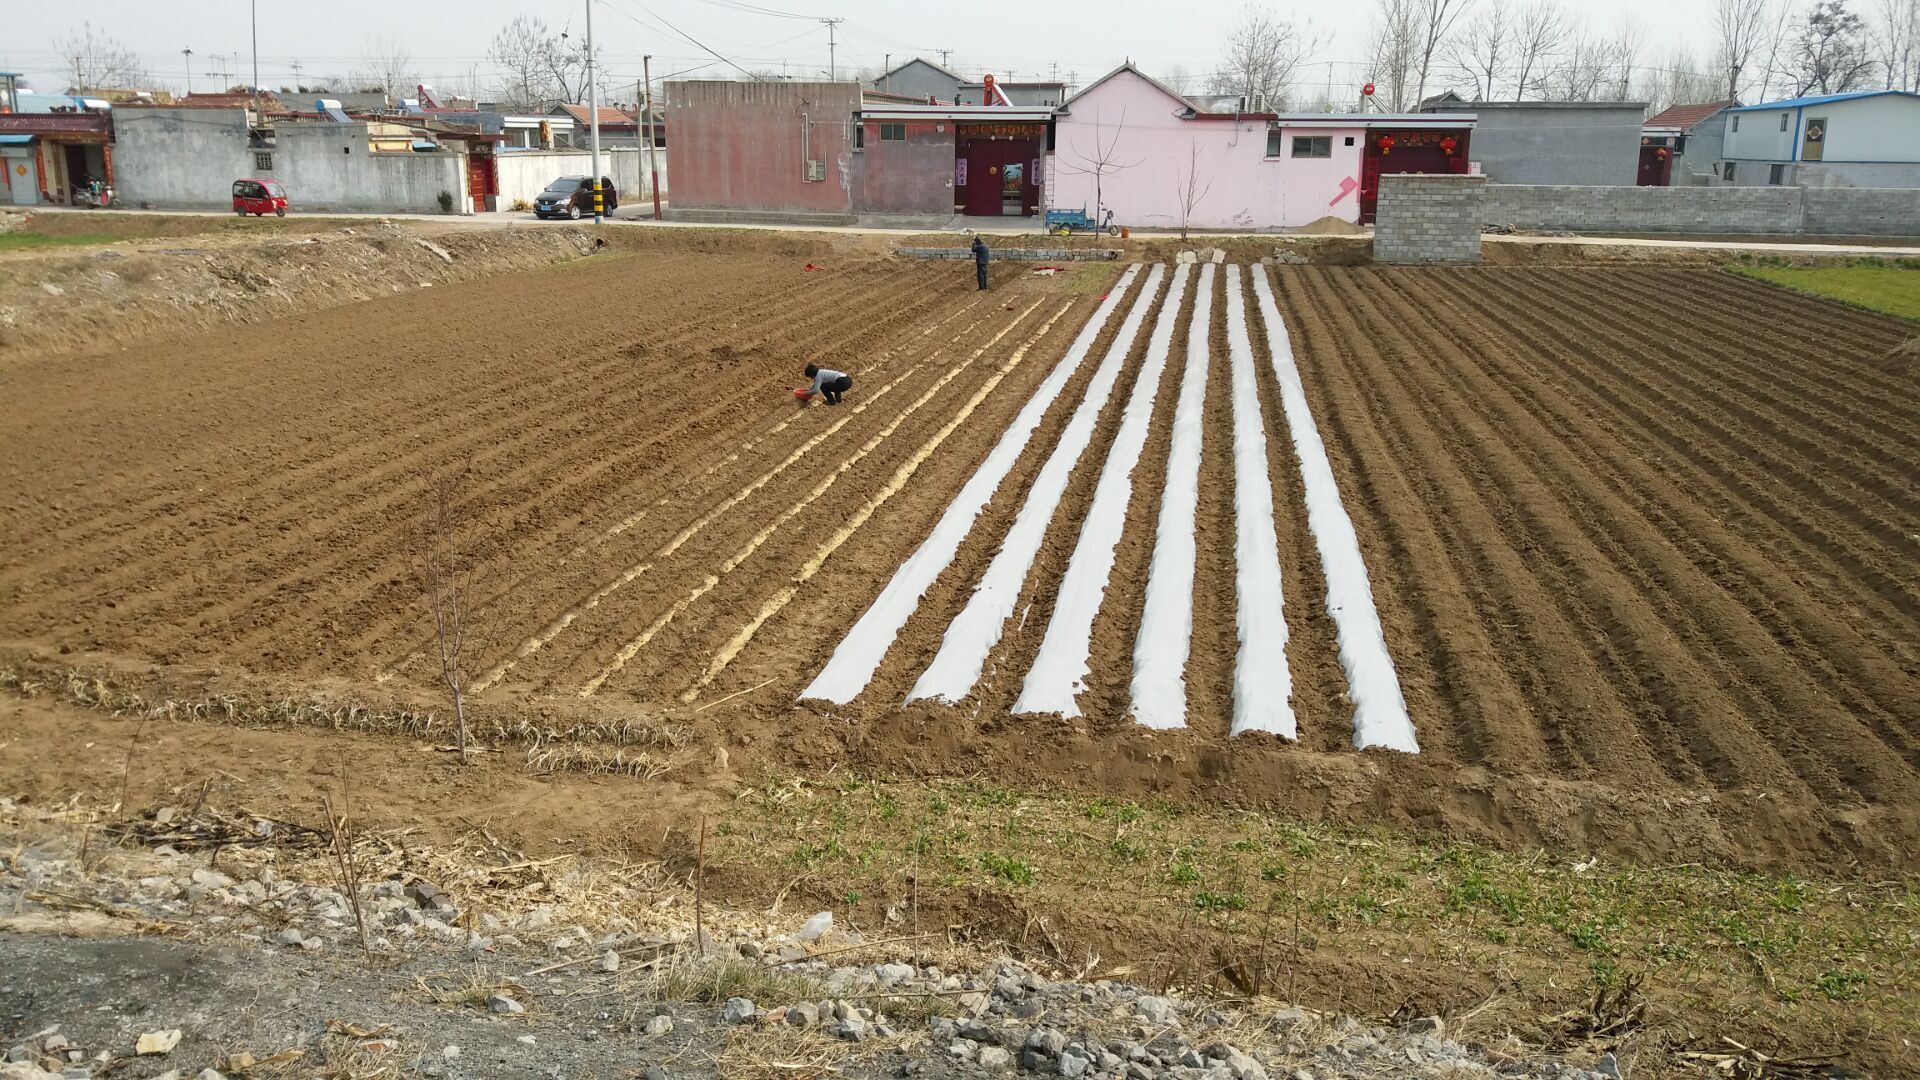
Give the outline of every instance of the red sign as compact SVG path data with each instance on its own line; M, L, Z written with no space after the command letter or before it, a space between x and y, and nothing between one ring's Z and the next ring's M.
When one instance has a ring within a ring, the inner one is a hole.
M971 123L957 120L957 134L962 137L971 138L997 137L1016 138L1038 137L1045 133L1045 123Z

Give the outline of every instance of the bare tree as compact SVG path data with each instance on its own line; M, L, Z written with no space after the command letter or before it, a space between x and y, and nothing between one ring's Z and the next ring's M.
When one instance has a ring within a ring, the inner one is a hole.
M540 17L522 14L516 16L494 38L488 47L488 60L499 73L498 93L503 104L516 109L544 112L558 101L549 72L549 52L556 40Z
M1292 23L1259 9L1248 5L1228 38L1226 52L1211 78L1211 93L1244 95L1249 109L1260 110L1285 107L1295 72L1317 43Z
M1719 76L1706 71L1701 65L1697 56L1678 45L1659 64L1644 68L1645 76L1635 92L1649 103L1650 110L1657 113L1675 105L1688 104L1703 104L1718 100L1723 87Z
M1202 185L1198 167L1200 158L1197 141L1190 139L1189 159L1183 171L1176 179L1176 192L1181 212L1180 229L1181 241L1187 240L1193 215L1197 207L1210 191L1212 178L1207 178Z
M1505 78L1511 58L1510 48L1514 31L1514 12L1508 0L1489 0L1479 8L1477 16L1463 26L1460 33L1450 44L1449 55L1455 67L1473 83L1475 97L1480 100L1493 100L1498 92L1497 87Z
M1880 58L1886 74L1888 88L1910 91L1920 89L1920 0L1881 0L1878 24L1874 37L1880 42Z
M1412 99L1416 103L1424 98L1430 73L1436 56L1451 35L1457 22L1471 4L1471 0L1417 0L1415 11L1418 46L1417 83Z
M1647 39L1645 28L1629 11L1623 11L1615 26L1614 34L1604 45L1609 97L1617 101L1630 100L1632 95L1633 73L1646 47Z
M1568 21L1554 0L1534 0L1519 15L1515 23L1513 68L1515 75L1514 101L1522 100L1529 92L1537 92L1553 58L1561 49L1568 35Z
M1423 0L1378 0L1369 43L1369 66L1378 97L1384 98L1388 112L1403 112L1417 102L1413 95L1419 63L1420 36L1417 24L1416 7Z
M470 462L454 471L434 471L426 477L425 523L419 541L419 571L433 619L442 681L450 693L455 716L457 748L461 764L468 763L467 726L464 714L464 696L467 680L464 651L468 626L471 568L468 552L463 548L456 506L460 490L472 468Z
M1743 78L1761 48L1766 31L1768 0L1716 0L1714 23L1717 43L1716 52L1720 69L1725 72L1725 98L1739 99Z
M1545 73L1543 89L1549 99L1568 101L1592 101L1597 99L1608 78L1609 49L1607 43L1598 37L1583 23L1575 23L1557 57Z
M95 30L89 21L83 21L82 27L58 45L66 66L70 93L105 88L138 86L146 81L148 73L136 54L103 30Z
M1817 0L1800 25L1792 59L1793 95L1845 93L1866 86L1877 63L1863 37L1866 25L1860 16L1846 9L1845 0Z
M370 35L364 43L359 66L355 69L354 78L357 88L367 92L381 92L394 99L411 96L419 80L411 54L402 40L392 36Z
M1106 136L1099 111L1095 112L1092 148L1083 148L1076 141L1066 149L1072 160L1062 160L1061 167L1070 173L1093 176L1095 185L1095 221L1104 221L1104 181L1106 177L1138 166L1145 158L1123 161L1118 150L1125 127L1124 108L1110 138Z

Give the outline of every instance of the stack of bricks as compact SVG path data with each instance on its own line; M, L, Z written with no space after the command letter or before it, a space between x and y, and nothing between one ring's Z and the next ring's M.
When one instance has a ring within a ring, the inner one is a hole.
M1486 179L1480 176L1408 174L1381 175L1377 203L1373 256L1378 263L1479 263L1483 220L1481 201Z

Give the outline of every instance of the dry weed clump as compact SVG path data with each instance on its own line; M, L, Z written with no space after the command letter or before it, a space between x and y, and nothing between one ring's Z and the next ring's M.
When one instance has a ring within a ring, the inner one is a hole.
M313 696L269 695L216 691L183 697L163 686L132 686L126 677L72 668L48 668L17 660L0 666L0 689L24 698L51 697L64 703L117 716L262 727L295 726L438 741L454 736L454 728L430 709L374 706ZM563 725L544 723L525 716L474 721L471 735L495 746L523 746L526 766L533 771L599 773L655 779L671 769L670 752L685 746L692 736L689 725L664 718L626 715L583 720Z

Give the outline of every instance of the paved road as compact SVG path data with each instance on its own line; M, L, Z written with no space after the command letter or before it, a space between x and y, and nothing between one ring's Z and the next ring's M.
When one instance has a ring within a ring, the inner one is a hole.
M1899 246L1865 243L1832 243L1809 241L1664 239L1641 237L1488 235L1484 238L1487 243L1592 246L1632 246L1787 255L1864 255L1886 257L1920 257L1920 246ZM730 228L771 231L832 232L880 235L921 235L943 231L972 231L1001 236L1042 236L1042 232L1024 219L1003 224L969 224L966 230L909 229L868 227L826 227L815 225L758 224L723 225L651 220L651 205L624 206L608 219L617 226L640 225L656 228L697 229ZM323 216L346 218L382 218L436 223L461 227L535 227L559 223L542 221L530 212L505 211L467 215L414 214L344 214ZM228 211L136 210L126 209L90 210L42 205L31 210L35 213L111 214L224 217ZM1193 231L1191 239L1284 238L1291 234ZM1141 239L1169 239L1172 233L1139 233Z

